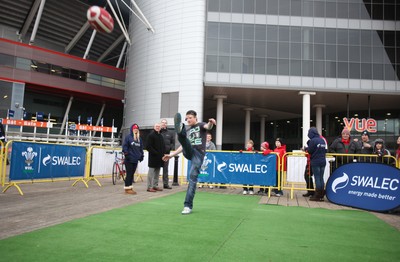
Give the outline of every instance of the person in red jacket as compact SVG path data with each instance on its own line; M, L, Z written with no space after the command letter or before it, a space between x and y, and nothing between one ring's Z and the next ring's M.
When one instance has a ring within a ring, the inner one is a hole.
M265 141L266 142L261 143L260 150L261 153L265 156L271 153L272 152L273 152L269 147L269 143ZM268 194L268 188L262 188L266 185L260 185L261 187L259 191L256 193L262 195L265 194L263 193Z
M283 139L278 137L278 138L275 139L275 149L272 151L278 153L278 156L280 161L277 161L277 185L278 183L278 179L279 171L283 164L283 171L286 171L286 161L284 157L284 156L286 153L286 145L283 141ZM275 196L277 196L279 197L283 195L283 191L278 189L274 189ZM281 179L282 181L282 176Z

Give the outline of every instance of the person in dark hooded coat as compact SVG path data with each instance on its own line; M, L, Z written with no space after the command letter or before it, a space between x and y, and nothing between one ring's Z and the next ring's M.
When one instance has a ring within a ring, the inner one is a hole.
M324 139L320 135L315 127L311 127L308 132L308 136L310 140L307 141L307 150L310 155L310 161L311 169L315 179L316 188L315 193L310 199L312 201L323 201L324 193L324 174L326 163L326 143Z

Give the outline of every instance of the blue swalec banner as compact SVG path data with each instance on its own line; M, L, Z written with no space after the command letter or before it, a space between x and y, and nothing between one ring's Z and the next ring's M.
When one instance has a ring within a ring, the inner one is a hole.
M44 144L21 142L13 142L12 145L11 163L10 170L10 180L38 179L68 177L75 177L84 176L86 155L86 148L81 146L54 145L50 144Z
M207 152L200 170L200 173L198 178L198 182L220 183L233 184L248 184L252 185L275 186L276 184L276 174L277 156L274 154L264 155L260 153L250 153L228 152ZM190 160L189 162L188 171L188 176L190 171Z
M400 170L388 165L377 163L352 163L341 166L335 170L328 180L326 186L326 195L329 200L334 203L368 210L383 212L395 209L400 206Z

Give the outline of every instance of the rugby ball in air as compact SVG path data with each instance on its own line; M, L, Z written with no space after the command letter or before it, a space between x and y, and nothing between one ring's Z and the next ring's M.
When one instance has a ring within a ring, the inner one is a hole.
M105 10L105 9L98 6L92 6L88 9L87 14L87 19L91 27L95 30L99 32L111 33L113 30L114 25L114 21L112 17L109 12Z

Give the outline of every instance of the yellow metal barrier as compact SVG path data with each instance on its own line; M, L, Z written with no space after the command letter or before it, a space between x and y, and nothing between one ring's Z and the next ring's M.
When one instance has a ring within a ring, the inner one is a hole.
M0 143L0 183L2 187L4 186L3 183L3 177L5 173L4 169L3 171L3 165L5 168L6 164L5 162L4 164L5 158L4 154L5 146L4 144L1 140Z
M3 190L2 192L5 193L9 188L14 187L17 189L20 194L20 195L24 195L19 184L36 183L46 182L69 181L76 179L76 181L71 185L73 186L78 182L83 182L87 189L89 187L88 186L87 182L83 179L85 177L79 178L66 177L54 178L37 179L25 180L21 180L11 181L10 179L8 183L5 182L6 178L6 165L8 158L8 152L11 147L12 149L12 145L13 141L11 140L6 143L5 150L6 153L3 154L3 163L2 170L3 170L1 175L2 179L1 183L3 187L7 185ZM28 143L41 144L51 144L58 145L60 144L50 143L42 143L27 141ZM61 144L63 145L70 146L67 144ZM85 159L85 169L86 167L86 161ZM72 146L77 146L75 145L69 145ZM87 157L88 153L87 155L86 153L86 159ZM11 158L10 165L12 160Z
M331 175L334 170L340 166L349 163L358 162L381 163L391 165L398 168L400 164L396 158L392 156L386 156L380 157L376 155L370 154L339 154L327 153L326 156L327 161L330 163L329 176ZM307 188L305 185L304 175L302 175L303 181L288 181L287 176L288 172L294 172L288 169L293 168L288 166L287 172L284 172L284 165L282 165L281 171L283 175L282 189L290 190L290 198L293 199L295 190L304 191L312 191L315 189ZM307 157L307 153L303 152L289 152L284 155L284 160L287 164L288 160L288 157ZM307 161L304 167L309 164Z

